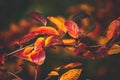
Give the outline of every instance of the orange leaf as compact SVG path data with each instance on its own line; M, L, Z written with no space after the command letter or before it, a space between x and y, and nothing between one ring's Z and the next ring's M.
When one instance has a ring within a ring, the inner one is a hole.
M48 17L47 17L51 22L55 24L58 28L59 29L64 32L66 33L66 27L65 29L63 18L62 20L59 18L50 16Z
M13 56L15 56L28 61L31 61L31 57L30 59L31 53L31 49L29 48L24 49L26 50L22 50L18 52ZM27 50L28 50L28 51L27 52Z
M115 19L117 20L112 21L109 26L107 31L106 34L107 39L109 40L115 36L120 35L120 20L119 19Z
M58 76L60 74L56 71L52 71L47 75L50 76Z
M22 56L26 56L31 53L31 52L33 49L33 47L31 46L27 46L29 47L26 47L22 53L21 52Z
M40 37L35 41L34 46L34 50L38 50L39 49L43 46L45 42L45 38L41 37Z
M98 44L106 44L108 42L107 38L101 37L98 39Z
M114 45L108 50L108 55L116 54L120 53L120 45L116 44L112 44Z
M78 26L74 21L70 20L66 20L65 22L65 26L67 30L69 35L74 38L78 38L79 36L79 30Z
M76 44L76 40L74 39L63 39L62 42L63 44L67 44L71 45Z
M31 32L32 33L47 34L48 35L59 35L59 34L55 28L48 26L42 26L38 28L36 30Z
M38 65L42 65L43 64L46 57L46 55L43 48L40 49L36 51L33 51L31 54L31 61Z
M68 71L63 74L62 75L60 78L60 80L78 80L79 77L82 71L82 69L72 69Z
M45 43L45 47L52 46L60 43L61 40L59 36L50 36L46 38Z

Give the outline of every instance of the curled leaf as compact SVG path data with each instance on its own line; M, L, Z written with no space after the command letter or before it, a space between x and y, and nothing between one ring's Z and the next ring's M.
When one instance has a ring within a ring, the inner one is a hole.
M32 62L38 65L42 65L44 63L46 56L45 52L43 48L40 49L36 51L33 51L31 54L31 62Z
M44 25L46 26L47 22L46 18L43 14L36 12L31 12L29 15L30 17L38 21L39 22L40 22Z
M87 45L83 43L80 43L76 49L74 51L74 55L81 56L84 52L85 50L86 52Z
M109 40L114 37L120 35L120 20L119 19L115 19L117 20L112 21L109 26L107 31L106 34L107 39Z
M34 46L34 50L38 50L39 49L43 46L45 42L45 38L44 37L40 37L35 41Z
M64 32L66 33L66 29L64 25L64 20L62 19L61 21L61 18L59 18L50 16L48 17L47 17L51 22L55 24L58 28L59 29Z
M63 74L62 75L60 78L60 80L78 80L79 77L82 71L82 69L72 69L68 71Z
M35 34L36 33L42 34L53 35L59 35L59 34L55 28L48 26L42 26L33 31L31 33Z
M52 46L60 43L61 40L59 36L50 36L46 38L45 43L45 47Z
M120 45L116 44L112 44L114 45L108 50L108 55L116 54L120 53Z
M74 21L70 20L66 20L65 22L65 26L67 30L69 35L74 38L78 38L79 36L79 30L78 26Z
M62 42L63 44L67 44L71 45L76 44L76 40L74 39L63 39Z

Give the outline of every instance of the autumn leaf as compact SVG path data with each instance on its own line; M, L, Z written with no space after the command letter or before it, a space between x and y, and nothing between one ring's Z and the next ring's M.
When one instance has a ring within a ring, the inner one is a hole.
M78 62L73 62L71 63L70 63L66 65L63 67L61 68L64 69L68 69L77 67L82 65L82 63Z
M36 33L42 34L53 35L57 35L58 37L59 34L55 28L48 26L42 26L31 32L31 33L35 34Z
M57 28L66 33L66 29L64 24L64 20L62 19L61 21L61 18L59 18L50 16L48 17L47 17L51 22L55 24Z
M15 56L20 58L34 63L38 65L44 64L43 63L46 57L46 55L43 49L44 48L40 48L40 49L36 51L37 50L33 50L33 47L27 47L27 49L26 47L24 51L21 51L15 54ZM23 56L23 54L24 54L24 55Z
M83 43L80 43L76 49L74 51L74 55L81 56L83 54L87 47L87 45Z
M32 62L38 65L42 65L44 63L46 56L45 52L43 48L40 49L36 51L32 51L31 56L31 62Z
M105 37L100 37L98 40L98 44L102 45L107 43L108 41L109 40Z
M62 75L60 78L60 80L78 80L79 77L82 71L82 69L72 69L68 71L63 74Z
M76 44L76 40L74 39L62 39L62 43L65 44L73 45Z
M52 71L47 75L50 76L59 76L59 73L56 71Z
M88 50L89 51L84 52L82 56L83 57L87 59L89 59L93 57L93 52L92 52Z
M35 41L34 46L34 50L38 50L39 49L43 46L45 42L45 38L44 37L40 37Z
M60 44L61 40L59 36L50 36L46 38L45 43L45 47L52 46L58 44Z
M0 54L0 65L3 64L4 64L4 59L5 55L4 54Z
M44 25L46 26L47 24L47 19L43 14L36 12L31 12L29 15L30 17L38 21L39 22L40 22Z
M78 26L74 21L70 20L66 20L65 22L65 26L67 30L69 35L74 38L78 38L79 36L79 30Z
M33 48L32 46L28 46L28 48L27 46L21 54L22 56L26 56L32 52Z
M117 36L120 35L120 20L118 19L115 20L110 23L110 24L106 33L106 38L109 40L112 38Z
M108 55L116 54L120 53L120 45L116 44L112 44L114 45L108 50Z

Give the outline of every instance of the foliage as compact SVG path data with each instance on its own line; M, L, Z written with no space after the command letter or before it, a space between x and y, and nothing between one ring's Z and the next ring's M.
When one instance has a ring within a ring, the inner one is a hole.
M118 18L112 21L106 31L106 35L105 36L101 35L100 36L98 32L97 34L95 29L99 26L95 23L94 22L95 28L90 27L91 28L85 26L83 28L76 23L74 19L67 19L67 20L61 17L56 17L50 16L46 17L42 14L37 12L33 12L28 15L28 16L32 22L30 25L34 26L34 29L32 29L25 35L20 38L10 43L11 46L19 46L19 48L10 53L6 54L5 53L1 55L0 56L0 64L3 65L4 65L4 61L8 56L13 55L20 58L31 62L34 66L34 70L38 70L37 66L40 66L45 62L46 58L46 52L47 48L52 48L56 47L56 46L65 48L69 50L71 50L72 54L71 55L78 58L83 58L87 59L96 60L101 58L105 58L107 56L114 54L120 53L120 43L119 39L120 35L120 18ZM81 74L84 70L82 66L85 63L77 62L72 62L72 63L55 68L49 73L47 78L45 79L47 80L51 78L52 77L56 77L61 80L78 80ZM84 19L86 20L81 19L83 20L83 24L85 25L88 20L89 23L89 19ZM95 42L95 44L88 44L89 40L93 42ZM48 21L55 25L52 26L46 22L48 22ZM0 68L0 70L4 70L6 68ZM18 80L22 80L19 77L18 77ZM75 17L79 17L81 15L79 15ZM98 29L97 31L101 28L97 28ZM86 29L87 27L90 29ZM13 80L17 80L17 79L13 79Z

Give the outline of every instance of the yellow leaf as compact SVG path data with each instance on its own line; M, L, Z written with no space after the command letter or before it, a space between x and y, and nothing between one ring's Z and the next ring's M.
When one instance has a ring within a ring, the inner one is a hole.
M48 37L47 37L45 41L45 45L43 46L47 47L52 45L59 44L61 40L59 37L60 36L50 36Z
M41 48L44 44L45 42L45 38L44 37L40 37L35 41L34 45L34 49L37 50Z
M47 75L50 76L58 76L60 74L56 71L52 71Z
M25 56L29 54L29 52L30 54L33 49L33 47L31 46L27 46L29 47L26 47L22 54L22 56Z
M56 18L60 20L60 21L64 23L65 22L65 18L64 18L61 16L57 16Z
M120 45L116 44L114 44L108 51L108 55L116 54L120 53Z
M82 69L72 69L68 71L63 74L62 75L60 78L60 80L78 80L79 77L82 71Z
M62 19L50 16L48 17L47 17L51 22L55 24L58 28L59 29L64 32L66 33L67 30L66 29L64 25L64 20Z

